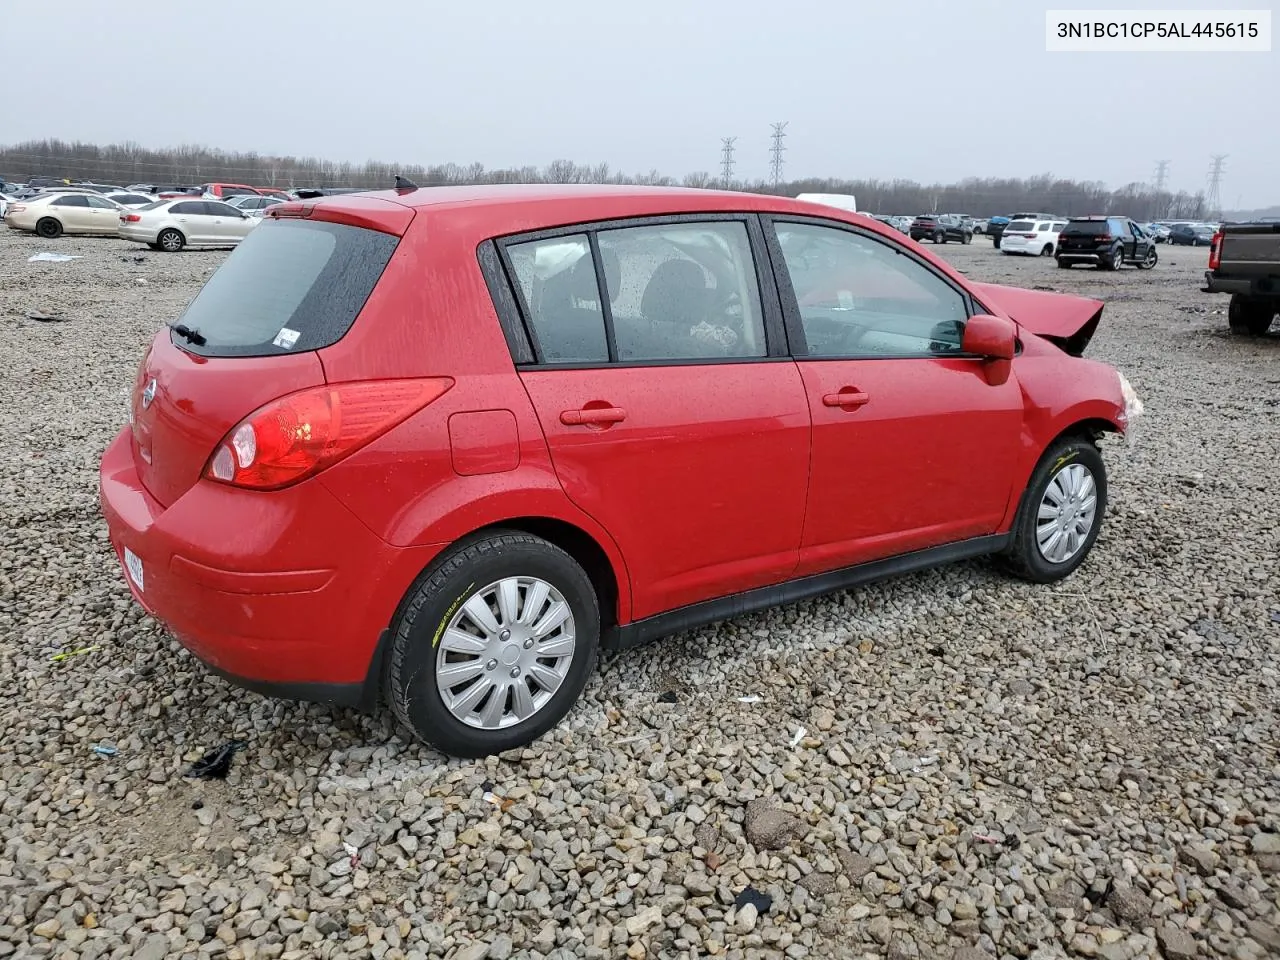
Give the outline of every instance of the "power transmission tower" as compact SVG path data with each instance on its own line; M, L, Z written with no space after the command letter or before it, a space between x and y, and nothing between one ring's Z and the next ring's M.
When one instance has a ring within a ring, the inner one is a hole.
M1155 189L1157 193L1164 193L1167 181L1167 174L1170 161L1166 160L1157 161L1155 176Z
M787 121L771 124L772 131L771 164L772 182L775 189L781 181L782 168L784 163L783 153L786 149L783 143L786 133Z
M1212 164L1209 175L1206 204L1209 214L1216 216L1221 216L1220 190L1225 160L1228 155L1213 155Z
M722 156L721 160L723 183L725 189L729 189L732 183L734 163L734 150L737 137L724 137L722 141Z

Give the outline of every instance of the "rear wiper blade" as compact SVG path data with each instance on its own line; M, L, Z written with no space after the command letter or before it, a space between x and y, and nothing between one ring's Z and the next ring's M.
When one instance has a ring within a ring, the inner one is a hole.
M168 325L172 331L185 339L190 343L197 346L203 345L207 342L205 337L197 330L190 328L185 325L180 323Z

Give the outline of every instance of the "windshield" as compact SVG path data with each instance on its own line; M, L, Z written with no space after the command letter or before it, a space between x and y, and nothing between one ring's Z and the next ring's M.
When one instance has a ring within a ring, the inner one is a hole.
M264 356L318 349L334 344L348 332L399 243L396 237L361 227L297 219L264 222L248 235L207 282L179 320L204 338L204 344L181 343L182 349L206 356Z

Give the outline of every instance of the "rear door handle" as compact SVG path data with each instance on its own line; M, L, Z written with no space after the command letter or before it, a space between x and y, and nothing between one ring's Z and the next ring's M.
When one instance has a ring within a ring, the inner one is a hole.
M855 388L845 388L837 393L823 395L823 405L830 407L856 407L861 406L869 402L869 395Z
M587 408L576 410L565 410L560 415L561 424L570 425L612 424L625 420L626 414L623 409L614 407L604 407L602 408Z

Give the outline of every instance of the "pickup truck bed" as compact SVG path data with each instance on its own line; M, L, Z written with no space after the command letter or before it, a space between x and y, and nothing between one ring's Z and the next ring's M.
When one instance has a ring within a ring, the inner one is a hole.
M1227 318L1232 332L1260 336L1268 331L1280 307L1280 220L1223 225L1216 237L1210 253L1210 268L1205 272L1205 292L1232 294Z

